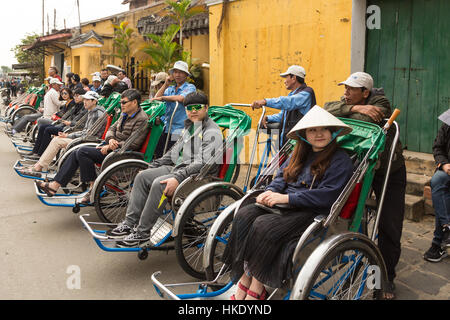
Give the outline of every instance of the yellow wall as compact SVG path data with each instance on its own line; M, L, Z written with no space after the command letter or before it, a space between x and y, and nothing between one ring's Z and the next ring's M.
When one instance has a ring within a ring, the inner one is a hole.
M71 62L72 72L79 74L80 78L88 78L90 82L92 82L92 78L91 74L95 72L100 71L99 67L100 65L100 52L101 48L97 47L83 46L71 50ZM99 45L100 43L94 39L90 39L84 44L90 44ZM79 69L77 71L77 57L79 57L80 61L79 65Z
M183 46L185 51L190 51L192 55L192 62L197 64L201 64L205 63L209 64L210 59L209 56L209 37L208 33L203 35L195 35L183 40ZM204 81L204 85L203 90L208 96L209 94L210 85L209 68L202 68L202 72Z
M342 88L336 84L348 77L350 70L351 28L352 0L238 0L229 3L219 42L217 36L217 29L222 11L222 3L210 7L210 51L211 67L210 74L211 80L210 95L212 104L222 105L230 102L249 103L258 99L287 95L280 73L286 71L289 65L296 64L302 65L306 70L306 83L315 89L318 105L330 100L335 100L343 94ZM260 112L252 112L254 125Z

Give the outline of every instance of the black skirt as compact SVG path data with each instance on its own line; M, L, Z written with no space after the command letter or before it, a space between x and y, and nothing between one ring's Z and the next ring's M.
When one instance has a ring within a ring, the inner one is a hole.
M246 264L246 268L254 278L266 285L275 288L282 287L283 282L292 278L292 256L298 241L302 234L313 221L316 213L290 209L283 211L282 215L272 213L251 204L240 209L235 215L228 244L224 251L223 262L232 267L231 276L233 283L237 283L244 273L244 261Z

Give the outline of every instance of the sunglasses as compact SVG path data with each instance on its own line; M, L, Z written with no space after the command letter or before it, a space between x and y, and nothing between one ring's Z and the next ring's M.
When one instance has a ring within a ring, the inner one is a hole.
M66 92L62 92L61 95L70 95Z
M191 104L186 106L186 110L191 111L196 110L194 111L198 111L204 108L206 106L203 104Z
M121 105L125 105L130 102L134 100L130 100L128 101L120 101Z

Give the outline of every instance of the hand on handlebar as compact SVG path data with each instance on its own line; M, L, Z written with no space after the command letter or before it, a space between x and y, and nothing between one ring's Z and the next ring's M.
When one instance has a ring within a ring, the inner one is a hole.
M259 109L266 105L266 100L264 99L255 101L251 104L252 110Z
M261 126L266 129L267 129L268 117L266 116L262 119L261 124Z

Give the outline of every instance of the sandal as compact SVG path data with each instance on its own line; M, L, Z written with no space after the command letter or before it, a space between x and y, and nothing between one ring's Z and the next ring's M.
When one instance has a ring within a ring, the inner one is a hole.
M249 290L248 288L241 284L243 283L239 282L238 284L238 288L245 292L247 294ZM230 297L231 299L232 300L236 300L235 294L234 294Z
M36 185L44 192L46 193L48 197L52 197L56 194L57 190L51 189L49 185L51 183L47 182L44 182L36 180L35 181Z
M265 287L263 287L263 291L259 294L256 293L251 290L247 290L247 295L248 295L258 300L266 300L268 292L266 291Z
M395 285L393 281L389 281L387 284L385 289L382 295L382 299L385 300L394 300L396 299L395 290L396 289ZM388 294L391 297L387 297Z
M34 170L32 169L20 169L19 172L23 175L27 176L40 178L42 177L42 173Z

